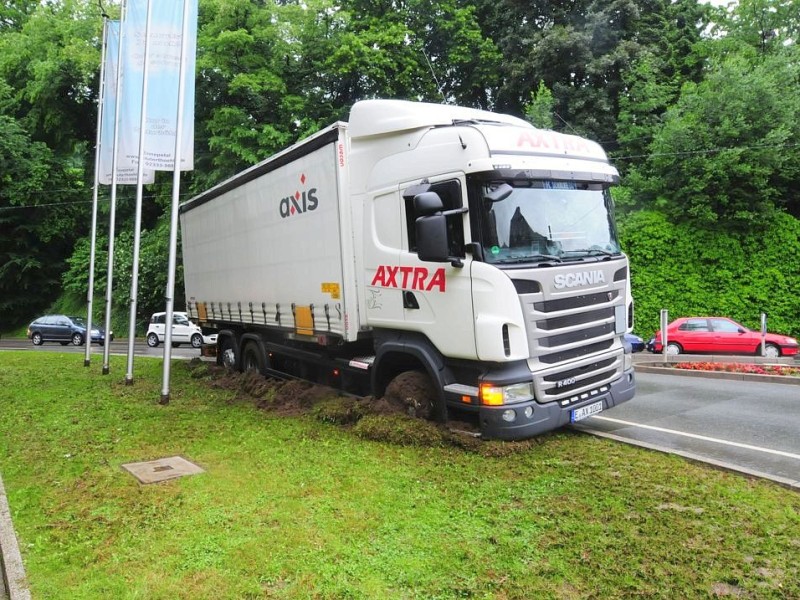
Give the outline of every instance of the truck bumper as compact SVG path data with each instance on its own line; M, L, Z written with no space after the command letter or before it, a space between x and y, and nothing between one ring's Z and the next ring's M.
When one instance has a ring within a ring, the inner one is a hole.
M528 438L571 423L576 409L592 406L595 412L599 412L598 408L606 410L633 398L635 391L635 380L634 369L623 371L622 377L608 385L609 390L568 406L562 406L556 402L541 404L533 401L498 407L480 407L479 414L482 438L487 439L519 440ZM515 416L513 421L506 420L503 414L512 410Z

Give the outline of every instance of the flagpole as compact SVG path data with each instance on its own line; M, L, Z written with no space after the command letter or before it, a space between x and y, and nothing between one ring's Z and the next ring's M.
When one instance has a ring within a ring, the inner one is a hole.
M125 24L126 1L122 0L121 10L122 16L120 20L117 65L117 73L115 107L115 119L112 152L112 174L109 221L108 267L107 276L105 316L105 341L103 347L103 363L102 374L109 374L110 339L111 333L111 311L113 284L114 247L116 210L119 128L121 97L122 69L123 39ZM87 343L91 343L90 337Z
M95 154L95 164L91 224L90 260L87 296L87 313L86 326L87 338L85 348L84 366L89 368L91 360L91 338L93 310L94 275L95 267L96 251L97 223L101 142L101 134L105 93L105 69L107 46L108 27L109 21L104 16L103 27L100 78L98 94L98 109Z
M135 210L134 238L132 262L132 274L130 296L130 310L128 343L126 385L132 385L134 379L133 370L137 309L141 221L143 188L145 139L147 116L148 79L150 43L151 13L151 0L147 1L144 47L144 55L141 108L137 173L137 186Z
M171 351L172 345L172 327L177 246L178 208L180 193L181 151L182 144L184 107L186 58L188 46L188 32L190 0L184 0L183 9L181 55L180 59L177 116L175 144L169 247L168 278L166 292L165 336L162 385L160 404L164 405L169 404Z

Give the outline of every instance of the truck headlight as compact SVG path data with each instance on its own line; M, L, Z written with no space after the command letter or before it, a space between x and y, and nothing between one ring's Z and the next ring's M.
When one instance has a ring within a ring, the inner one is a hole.
M503 386L496 386L490 383L483 383L480 387L480 398L481 404L492 406L498 406L522 402L534 399L532 382L527 382Z

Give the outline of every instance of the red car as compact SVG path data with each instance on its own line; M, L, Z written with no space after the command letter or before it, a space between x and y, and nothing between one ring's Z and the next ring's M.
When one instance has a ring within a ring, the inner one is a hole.
M686 317L674 320L667 326L667 354L675 355L683 353L696 354L703 353L761 355L761 332L753 331L730 319L721 317ZM782 335L767 333L765 339L765 353L767 357L791 356L798 354L798 343L796 339ZM651 351L658 353L662 352L661 334L660 330L655 333Z

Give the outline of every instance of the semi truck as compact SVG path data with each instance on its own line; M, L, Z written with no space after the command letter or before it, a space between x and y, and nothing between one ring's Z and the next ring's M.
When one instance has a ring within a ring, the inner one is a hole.
M622 338L633 318L628 300L629 266L617 235L610 189L620 178L600 145L584 138L536 128L518 117L453 105L380 99L355 102L346 122L338 121L180 205L181 240L187 310L191 318L217 333L216 361L232 369L310 380L361 396L382 397L393 381L405 378L422 391L413 402L419 413L436 420L472 423L485 439L525 439L596 414L632 398L636 389L631 355Z

